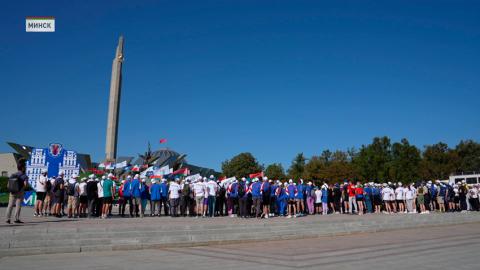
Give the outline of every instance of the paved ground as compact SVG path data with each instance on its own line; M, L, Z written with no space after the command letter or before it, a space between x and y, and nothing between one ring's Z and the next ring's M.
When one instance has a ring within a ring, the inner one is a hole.
M478 250L480 249L480 223L402 230L388 232L357 234L345 236L324 237L309 239L272 241L214 246L131 251L113 251L102 252L40 255L17 257L7 257L0 259L0 269L34 269L38 270L49 269L188 269L299 269L417 269L479 269L480 261Z

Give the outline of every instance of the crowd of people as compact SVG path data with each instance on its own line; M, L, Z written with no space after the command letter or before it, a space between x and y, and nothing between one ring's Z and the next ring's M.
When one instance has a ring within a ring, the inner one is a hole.
M200 178L194 182L180 178L169 181L165 179L143 177L137 174L125 176L123 180L117 182L111 173L98 178L94 175L80 179L75 175L66 182L61 174L56 178L48 179L46 170L37 182L37 201L35 205L35 216L51 215L58 217L65 215L70 218L79 217L94 217L107 218L112 216L112 208L117 207L115 213L122 217L166 216L176 217L181 216L204 217L227 216L245 218L269 218L277 216L292 218L306 215L355 214L361 215L371 213L412 213L427 214L432 211L443 212L466 211L479 211L479 185L469 187L465 182L452 185L438 181L432 181L408 184L394 183L355 182L346 180L342 183L329 184L325 183L315 184L311 181L305 182L301 179L295 181L291 179L283 182L265 177L221 182L213 176Z
M170 182L165 179L151 178L137 174L124 176L120 181L111 173L100 177L93 174L80 179L76 174L69 179L65 179L61 171L57 177L49 178L46 169L36 182L36 198L34 215L75 218L100 218L104 219L117 215L121 217L167 216L176 217L180 216L203 217L227 216L245 218L263 218L280 217L293 218L308 215L351 214L392 214L396 213L427 214L433 211L440 212L479 211L480 206L479 195L480 186L476 185L470 186L463 182L455 184L444 183L438 180L410 184L394 183L355 182L346 180L341 183L332 184L290 179L284 182L266 177L226 181L219 181L214 176L197 178L194 182L181 178L176 178ZM10 222L13 207L16 203L15 223L20 223L20 203L23 198L23 190L29 184L23 168L19 165L19 172L13 176L21 182L22 186L18 192L10 192L10 198L7 210L7 224Z

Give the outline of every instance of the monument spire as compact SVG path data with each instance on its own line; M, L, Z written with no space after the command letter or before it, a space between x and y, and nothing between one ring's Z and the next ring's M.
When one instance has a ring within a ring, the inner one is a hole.
M120 36L112 66L109 101L107 125L106 140L106 155L105 162L115 162L117 151L118 123L119 119L120 99L121 95L122 73L123 54L124 40L123 36Z

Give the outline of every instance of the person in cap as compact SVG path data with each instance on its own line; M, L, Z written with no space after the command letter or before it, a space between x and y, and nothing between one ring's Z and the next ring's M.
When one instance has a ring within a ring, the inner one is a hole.
M123 218L125 215L126 206L128 203L129 209L130 217L133 217L133 203L131 193L131 187L132 177L128 174L125 181L121 186L121 187L123 198L123 202L122 207L120 213Z
M177 178L175 180L170 183L169 190L170 210L171 217L178 217L178 208L181 188L179 184L180 180L181 179Z
M87 178L83 177L79 185L79 207L78 214L79 212L79 217L86 217L86 211L88 203L87 188Z
M207 190L206 186L204 182L204 178L200 177L200 178L193 186L193 194L195 199L196 209L196 218L197 218L203 215L204 217L204 200L206 196L207 192Z
M218 186L213 175L210 175L209 180L206 185L207 189L208 197L208 216L210 217L214 217L215 209L215 205L216 197L218 190Z
M55 183L53 188L54 196L54 200L53 215L59 218L63 217L62 216L61 209L62 209L62 205L64 201L64 195L65 182L63 178L64 176L64 172L60 171L58 176L55 180Z
M226 203L226 189L224 185L220 183L222 182L221 181L217 180L218 191L216 196L215 205L215 215L220 216L227 216L228 214L228 209Z
M372 185L373 183L369 182L371 183L366 182L368 183L365 183L364 194L365 204L367 213L373 213L372 201L373 199Z
M373 199L374 209L375 207L374 213L378 213L377 214L381 213L382 202L381 189L380 184L374 184L374 186L372 188Z
M262 184L263 183L259 182L257 178L254 178L251 187L251 191L252 197L253 207L255 211L255 217L257 218L261 218L261 213L262 197L262 193L261 188Z
M79 185L77 181L78 176L75 174L68 180L67 184L66 191L68 197L67 204L67 208L68 218L78 217L78 209L79 189L78 191Z
M295 200L297 208L297 215L300 216L304 215L305 209L304 199L305 197L305 186L303 182L303 179L301 179L300 178L299 183L296 187L297 188L297 192L295 196Z
M249 186L245 177L243 177L239 183L238 189L239 205L239 214L240 218L248 218L247 205Z
M270 186L271 184L270 191L270 216L272 217L276 215L277 214L278 216L278 210L276 206L277 206L276 199L277 201L276 192L277 188L280 181L278 180L274 182L273 180L269 180Z
M357 184L355 190L355 194L356 200L358 207L358 213L359 215L363 215L364 213L364 193L363 184L362 186L361 182L357 182Z
M398 205L398 212L401 213L405 213L404 195L404 191L405 191L402 183L400 182L397 183L397 188L395 189L396 205Z
M279 181L275 192L277 204L278 211L278 215L281 216L285 217L287 215L286 211L288 200L288 196L286 191L288 183L286 182L283 184Z
M296 186L294 184L292 179L291 178L288 182L288 185L286 189L286 194L288 197L288 203L287 210L288 214L287 218L297 217L297 208L295 199L297 195L298 191Z
M151 180L152 183L149 190L151 203L152 208L151 209L151 216L155 216L155 215L159 217L161 212L160 203L161 194L160 185L155 177Z
M227 199L231 209L231 217L235 217L239 214L238 203L238 192L239 184L237 180L236 179L228 186L227 191Z
M315 211L314 206L315 196L313 188L313 184L310 180L305 188L306 203L309 215L313 215Z
M138 174L136 174L133 179L130 186L130 190L132 198L133 207L135 212L135 217L139 217L142 212L142 203L141 198L142 184Z
M160 185L160 203L159 214L161 214L161 209L162 207L164 211L164 215L167 216L169 215L168 195L168 193L169 187L166 179L164 178L162 178Z
M103 181L103 201L102 214L102 218L105 219L108 217L110 206L112 205L115 193L115 191L113 183L113 174L110 173L107 178Z
M262 196L262 200L261 203L263 207L263 211L262 212L261 217L266 218L268 219L270 215L270 194L271 186L269 180L268 182L268 177L263 177L262 180L261 184L261 188L260 188Z
M41 174L37 179L36 182L36 186L35 188L36 192L36 196L35 209L34 216L42 216L44 215L43 210L43 203L45 199L48 179L47 175L48 171L46 169L42 169Z
M94 178L95 177L92 173L87 181L87 185L86 187L87 191L88 205L88 218L91 218L96 216L97 215L96 208L98 197L97 188L97 184Z

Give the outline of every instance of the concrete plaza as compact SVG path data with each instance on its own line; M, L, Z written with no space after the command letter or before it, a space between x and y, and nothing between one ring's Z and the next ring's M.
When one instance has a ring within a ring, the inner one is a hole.
M116 251L105 251L80 253L35 255L18 257L5 257L0 260L1 269L24 269L33 268L38 270L73 269L219 269L334 269L466 269L478 269L479 262L478 253L480 246L479 223L399 230L373 233L360 233L351 235L316 237L293 240L266 241L221 245L214 245L197 247L163 248L144 250Z

